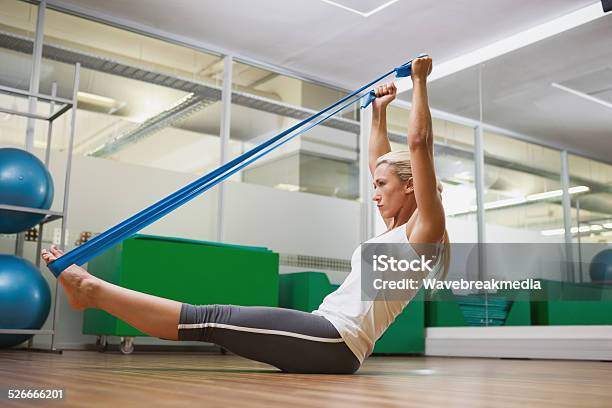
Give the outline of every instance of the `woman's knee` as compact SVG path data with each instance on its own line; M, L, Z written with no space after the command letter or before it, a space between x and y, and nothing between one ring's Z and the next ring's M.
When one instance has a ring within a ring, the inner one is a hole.
M207 326L211 323L217 323L220 317L223 316L223 305L194 305L184 303L181 308L180 318L178 328L178 340L205 341L210 343L210 328Z

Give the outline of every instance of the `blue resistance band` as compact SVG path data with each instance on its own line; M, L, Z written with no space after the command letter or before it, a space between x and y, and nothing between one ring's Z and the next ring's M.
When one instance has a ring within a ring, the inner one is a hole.
M113 246L126 239L170 212L204 192L261 157L322 122L363 98L362 108L367 107L376 97L373 90L363 96L359 93L394 73L399 77L405 77L411 74L412 60L388 72L319 112L307 118L293 126L198 179L165 198L111 228L83 244L68 252L56 260L48 264L49 268L56 277L64 270L72 264L82 265ZM284 137L335 108L344 103L344 105L293 135L285 141L273 146L272 145ZM251 156L255 157L247 161ZM263 152L256 156L258 152Z

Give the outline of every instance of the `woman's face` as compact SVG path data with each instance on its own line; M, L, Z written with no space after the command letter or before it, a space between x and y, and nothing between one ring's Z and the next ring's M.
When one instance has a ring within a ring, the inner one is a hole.
M412 183L402 181L391 166L386 163L384 163L376 167L374 174L374 188L375 190L373 198L377 205L383 218L392 218L396 216L407 202L407 200L414 200Z

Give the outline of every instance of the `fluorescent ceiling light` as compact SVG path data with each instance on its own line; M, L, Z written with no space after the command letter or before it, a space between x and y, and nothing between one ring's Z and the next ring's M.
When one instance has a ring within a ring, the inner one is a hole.
M526 197L516 197L518 198L513 198L501 200L485 203L484 206L485 209L492 209L510 206L521 204L527 202L527 201Z
M532 194L527 196L517 197L484 203L484 207L486 210L514 206L528 202L532 202L546 200L552 198L562 196L562 190L552 190L554 191ZM576 194L590 191L589 186L575 186L568 189L569 194ZM462 215L475 212L478 208L475 206L471 206L467 209L446 214L451 216ZM612 223L608 225L612 225Z
M564 235L565 231L566 230L562 228L560 229L555 229L545 230L541 231L541 235L545 236L549 236Z
M300 191L300 187L296 185L292 184L282 183L278 183L280 184L275 185L275 188L288 191L295 192Z
M471 172L466 170L466 171L461 172L456 174L455 175L454 177L460 180L467 181L473 181L473 177Z
M344 5L330 0L319 0L330 5L352 12L366 18L384 9L397 2L399 0L393 0L389 1L374 9L368 12L363 12Z
M551 85L551 86L564 91L582 98L599 104L608 108L612 109L612 103L606 101L599 98L594 97L590 95L576 90L559 84L554 82Z
M429 77L429 82L442 78L516 50L525 47L605 16L601 6L601 2L597 1L593 4L529 29L523 31L486 46L464 54L458 57L436 65ZM403 92L412 88L412 83L407 77L396 81L398 92Z
M554 190L552 191L546 192L528 195L526 198L527 201L535 201L558 197L562 196L562 190ZM576 186L568 189L569 194L575 194L589 191L591 189L586 186Z
M552 191L529 195L526 197L527 201L535 201L540 200L557 197L562 196L562 190L556 190Z
M577 186L573 187L570 187L568 190L569 193L572 194L580 193L585 192L587 192L591 189L587 186Z
M578 227L571 227L570 231L572 234L588 232L593 231L599 231L603 230L603 226L596 224L591 225L585 225ZM541 231L541 235L546 236L556 236L565 234L565 228L561 228L559 229L555 229L545 230Z

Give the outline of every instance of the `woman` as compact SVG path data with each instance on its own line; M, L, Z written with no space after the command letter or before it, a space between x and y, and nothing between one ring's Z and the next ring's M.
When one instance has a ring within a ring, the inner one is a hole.
M359 258L361 250L358 246L352 257L352 271L338 290L326 297L319 309L311 313L279 308L263 307L244 307L228 305L209 305L195 306L157 297L116 286L91 275L83 268L73 265L63 271L59 278L70 305L75 309L96 308L101 309L127 322L148 335L170 340L197 340L215 343L241 356L270 364L286 372L301 373L354 373L372 350L374 343L409 301L375 302L361 299ZM413 105L409 125L408 140L411 162L390 152L390 146L386 136L386 107L395 97L396 91L393 84L381 86L376 91L378 97L373 105L374 117L369 152L369 164L376 190L374 198L387 225L388 232L367 242L402 242L414 253L411 245L425 243L441 243L445 236L445 217L433 167L432 126L427 100L426 81L432 65L430 58L418 58L412 63ZM53 246L42 252L43 260L48 263L62 256L62 252Z

